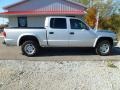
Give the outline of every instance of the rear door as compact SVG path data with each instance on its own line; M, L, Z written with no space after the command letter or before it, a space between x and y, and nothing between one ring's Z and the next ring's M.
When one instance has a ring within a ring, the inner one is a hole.
M68 47L68 40L69 36L67 26L67 19L65 18L51 18L50 21L50 27L48 31L47 31L48 45L51 47Z

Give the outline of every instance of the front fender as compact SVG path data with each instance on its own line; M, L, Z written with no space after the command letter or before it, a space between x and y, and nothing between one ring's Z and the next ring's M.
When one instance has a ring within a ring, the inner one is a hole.
M111 37L107 37L99 36L97 39L96 37L93 47L96 47L96 45L98 41L99 40L103 38L106 39L104 38L108 39L106 38L113 39Z
M99 36L95 39L94 45L93 43L93 47L96 47L97 41L104 36L101 35Z

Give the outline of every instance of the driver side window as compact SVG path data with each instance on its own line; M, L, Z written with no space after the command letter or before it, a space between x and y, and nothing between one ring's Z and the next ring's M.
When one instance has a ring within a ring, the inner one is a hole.
M82 21L75 19L70 19L71 29L84 29L88 30L88 27L86 26L87 25L82 22Z

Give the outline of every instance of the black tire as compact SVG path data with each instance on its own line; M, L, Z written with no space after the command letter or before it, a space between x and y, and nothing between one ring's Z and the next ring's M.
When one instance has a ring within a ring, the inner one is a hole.
M27 56L30 57L36 56L39 52L40 47L39 47L38 43L37 43L33 41L28 41L24 42L21 48L22 52L22 54Z
M97 44L95 49L97 54L103 56L107 56L111 54L112 46L113 45L109 42L111 41L105 40L101 41L99 41L98 44Z

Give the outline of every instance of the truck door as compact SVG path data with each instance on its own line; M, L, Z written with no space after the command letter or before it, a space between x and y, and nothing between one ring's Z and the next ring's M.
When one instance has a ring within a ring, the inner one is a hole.
M96 38L96 35L92 32L94 31L89 30L89 28L85 23L80 20L76 19L70 19L70 23L69 36L70 40L69 38L69 46L72 47L92 47Z
M65 18L51 18L50 23L50 27L48 31L47 31L48 45L51 47L68 47L68 42L69 36L67 26L67 19Z

